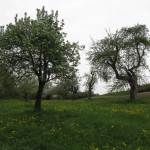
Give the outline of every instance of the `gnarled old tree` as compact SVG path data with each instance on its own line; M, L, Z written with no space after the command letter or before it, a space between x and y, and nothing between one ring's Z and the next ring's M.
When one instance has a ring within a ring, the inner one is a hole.
M89 55L89 61L90 59L92 65L96 68L99 73L100 77L101 77L106 80L112 79L114 77L122 82L127 82L130 87L130 98L131 100L135 100L137 99L138 87L138 78L143 70L143 69L147 69L146 61L146 57L148 52L150 49L150 44L148 30L145 25L140 25L138 24L132 27L125 27L120 30L117 30L116 33L112 34L113 33L108 33L107 37L99 41L95 42L93 41Z
M64 22L58 20L58 14L57 10L54 14L54 10L50 15L47 11L46 12L44 6L41 10L37 9L37 14L36 19L30 19L26 12L24 17L20 19L16 16L14 25L11 23L5 27L7 29L1 28L1 37L0 39L2 44L1 49L3 53L7 54L7 59L12 65L14 71L18 73L25 74L29 74L29 73L33 74L37 77L38 81L38 89L36 95L35 109L40 111L41 107L41 101L43 90L45 85L47 81L58 79L56 78L66 77L70 75L70 74L75 68L78 64L80 57L78 52L81 47L76 43L70 43L69 41L65 40L66 34L62 31L64 26Z
M91 99L93 91L93 90L95 86L98 81L97 74L94 70L91 69L90 73L87 73L83 76L86 78L85 85L88 90L88 99Z

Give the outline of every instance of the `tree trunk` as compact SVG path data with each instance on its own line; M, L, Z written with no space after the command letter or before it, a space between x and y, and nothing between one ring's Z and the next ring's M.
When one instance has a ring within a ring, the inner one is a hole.
M91 99L92 93L92 89L93 88L89 87L88 98L90 101Z
M38 91L37 91L36 95L35 108L34 106L35 111L40 111L41 109L41 101L44 87L45 83L41 81L39 81Z
M134 101L136 101L138 97L138 88L137 79L135 79L130 81L129 80L130 90L130 99Z

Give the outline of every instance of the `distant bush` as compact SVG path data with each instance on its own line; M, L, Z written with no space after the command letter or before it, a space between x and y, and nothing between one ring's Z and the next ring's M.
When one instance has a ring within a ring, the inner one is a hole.
M84 91L86 92L79 92L78 95L78 99L87 98L88 96L88 92Z
M145 84L143 85L139 85L138 88L138 93L146 92L150 92L150 84ZM125 91L114 92L105 94L105 95L110 96L117 96L126 95L130 93L130 91L129 90L125 90Z
M43 95L43 99L49 100L62 99L62 100L65 99L63 100L70 99L78 99L87 98L88 96L88 92L79 92L75 95L71 92L67 92L64 94L59 94L54 92L54 94L51 90L51 92L46 92L44 96Z
M150 84L145 84L143 85L139 85L139 93L144 92L149 92L150 90Z

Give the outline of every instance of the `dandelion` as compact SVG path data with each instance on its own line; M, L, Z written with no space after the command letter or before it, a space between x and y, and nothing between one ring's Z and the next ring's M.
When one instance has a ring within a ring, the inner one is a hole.
M126 146L126 144L127 143L123 142L123 145Z
M15 133L17 131L12 131L12 133Z

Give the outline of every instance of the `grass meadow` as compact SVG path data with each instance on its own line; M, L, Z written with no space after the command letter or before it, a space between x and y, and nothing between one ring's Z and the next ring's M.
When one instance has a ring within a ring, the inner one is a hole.
M20 100L0 100L0 150L150 150L150 98L141 98L138 103L127 103L126 99L106 97L99 98L91 100L84 100L48 101L42 101L42 106L43 110L38 113L33 111L34 101L30 104L29 102L25 102Z

